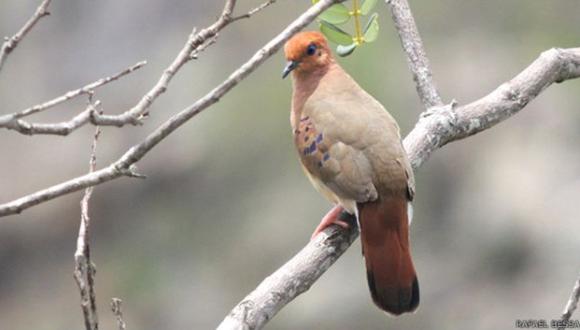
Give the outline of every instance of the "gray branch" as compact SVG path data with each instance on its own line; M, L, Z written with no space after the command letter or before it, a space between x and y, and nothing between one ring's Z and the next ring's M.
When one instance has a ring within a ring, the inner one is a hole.
M569 299L563 312L560 320L564 326L558 328L558 330L562 330L566 328L565 323L569 321L573 313L576 309L578 305L580 298L580 276L576 281Z
M296 297L309 289L316 281L348 248L359 235L356 225L352 224L348 230L335 225L328 228L322 234L318 235L297 254L279 269L262 281L257 288L242 300L226 317L218 327L218 330L240 330L261 329L275 314Z
M511 80L503 84L486 96L476 101L460 107L454 102L444 106L434 107L421 114L419 121L404 141L405 147L409 155L414 168L420 167L429 157L432 152L450 142L467 137L487 129L508 118L521 110L541 92L552 84L580 77L580 48L564 49L553 48L544 52L530 65Z
M170 118L151 133L140 143L133 146L119 159L105 168L67 181L4 204L0 204L0 217L19 213L26 209L61 196L125 176L134 177L142 177L135 172L134 165L140 160L160 142L189 120L215 103L254 71L276 52L277 52L290 37L310 23L324 10L340 0L322 0L310 8L254 54L249 60L236 70L225 80L207 94L185 109Z
M109 83L114 81L139 69L145 65L147 61L141 61L113 75L100 79L75 90L69 91L65 94L48 101L33 106L18 112L1 116L0 117L0 128L14 129L24 134L51 134L49 133L33 133L29 132L24 128L27 126L25 122L18 122L19 119L28 116L44 111L81 95L90 95L98 88Z
M198 32L194 28L186 43L171 64L166 68L158 81L141 99L134 107L119 115L113 115L103 116L103 123L111 122L120 127L126 124L138 125L142 123L142 119L148 115L147 109L151 106L158 97L166 91L171 81L184 64L197 57L198 53L210 45L214 43L220 31L230 24L240 19L249 17L265 8L275 1L269 1L259 6L242 16L234 17L233 12L236 4L236 0L227 0L221 15L216 22L204 29Z
M112 298L111 305L111 309L116 318L118 329L119 330L125 330L126 328L126 324L123 319L123 315L121 307L122 305L122 300L118 298Z
M413 16L407 0L385 0L390 8L393 20L401 41L402 47L406 55L409 67L412 73L420 99L425 108L428 109L434 106L441 106L443 103L434 83L426 54Z
M83 312L85 326L86 330L98 330L98 317L96 303L96 295L94 285L94 277L97 270L91 260L90 253L90 248L89 229L90 225L89 208L89 202L93 191L93 187L87 187L85 191L84 195L81 201L81 217L76 250L74 256L75 263L74 278L78 286L81 298L81 308ZM96 151L97 143L100 133L100 128L98 126L94 135L89 163L89 173L93 172L96 167Z
M183 48L169 66L163 72L156 84L141 99L134 107L127 111L118 115L103 115L95 111L88 109L80 113L68 121L56 123L32 123L19 119L27 116L46 110L80 95L93 93L95 89L132 72L146 65L145 60L112 76L98 80L81 88L70 91L61 96L49 101L39 104L16 113L0 116L0 127L14 130L27 135L42 134L67 135L88 123L101 126L114 126L121 127L128 124L135 125L141 124L141 119L147 115L147 110L161 94L166 91L171 80L188 61L196 59L198 54L216 41L219 32L231 23L241 19L248 18L264 9L275 2L275 0L268 1L251 10L247 13L237 17L233 17L236 0L227 0L220 16L214 24L196 33L196 29L194 28Z
M52 0L43 0L41 4L37 8L35 12L31 18L27 21L17 33L11 37L5 37L5 41L0 49L0 72L9 54L17 47L19 43L30 31L39 20L43 17L49 15L49 13L47 9L51 1Z
M55 123L30 123L23 120L17 119L7 122L4 127L10 129L15 130L23 134L30 135L42 134L59 135L65 136L88 123L91 122L98 126L98 120L101 115L96 111L96 107L101 103L97 101L93 105L90 100L86 109L67 122Z

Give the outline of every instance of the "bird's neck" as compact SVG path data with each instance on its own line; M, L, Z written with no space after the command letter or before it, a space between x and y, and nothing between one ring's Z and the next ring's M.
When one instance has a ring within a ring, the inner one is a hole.
M306 101L316 90L323 79L332 72L340 69L336 62L332 61L326 65L310 72L293 72L293 93L291 115L291 120L293 127L299 121Z

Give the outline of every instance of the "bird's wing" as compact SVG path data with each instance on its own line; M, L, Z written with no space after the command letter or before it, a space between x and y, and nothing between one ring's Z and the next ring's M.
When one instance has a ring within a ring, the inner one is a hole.
M295 128L295 143L298 149L302 163L312 181L318 180L315 186L321 183L340 198L353 200L359 203L373 201L382 192L393 190L403 190L411 201L414 194L414 177L400 138L399 129L395 121L377 101L361 89L351 89L347 92L334 94L332 98L321 98L313 97L306 102L302 115Z
M366 111L357 111L361 101L348 95L334 97L330 103L325 99L320 100L312 99L306 103L303 114L296 126L295 133L295 142L304 168L316 187L328 197L328 193L320 189L321 184L336 195L334 199L351 200L357 202L366 202L375 200L378 196L375 177L375 170L368 148L376 144L381 138L381 134L376 134L375 130L366 123L374 117ZM383 130L387 128L379 124L371 126L376 126Z
M324 125L316 124L312 117L303 117L300 122L295 132L295 143L299 153L302 164L308 176L316 188L332 201L337 202L341 200L352 200L356 202L365 202L377 199L377 192L372 181L372 169L369 161L363 151L344 141L339 138L329 130L324 129Z

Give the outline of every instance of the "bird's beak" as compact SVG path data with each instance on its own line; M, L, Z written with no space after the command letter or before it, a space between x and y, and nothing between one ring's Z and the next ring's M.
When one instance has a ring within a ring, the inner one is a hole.
M289 61L285 67L283 71L282 77L283 79L287 77L291 71L292 71L298 66L299 62L297 61Z

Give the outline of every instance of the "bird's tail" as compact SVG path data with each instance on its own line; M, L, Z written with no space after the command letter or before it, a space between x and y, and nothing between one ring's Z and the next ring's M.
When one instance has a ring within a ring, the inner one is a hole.
M419 286L410 252L408 206L408 202L405 197L387 196L373 202L358 204L359 220L361 231L361 241L366 264L368 283L373 300L376 305L387 313L395 315L414 311L419 305Z

